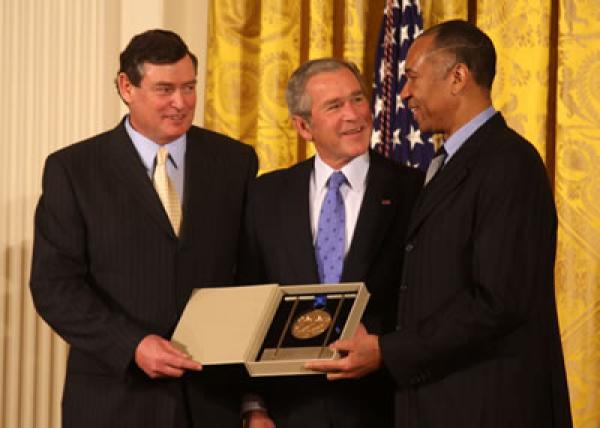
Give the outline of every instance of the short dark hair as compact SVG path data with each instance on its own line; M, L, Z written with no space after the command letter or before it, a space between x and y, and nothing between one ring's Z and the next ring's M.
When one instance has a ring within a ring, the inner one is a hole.
M306 94L305 90L306 84L311 77L320 73L336 71L342 69L348 69L355 76L359 83L363 92L366 93L366 89L360 72L357 66L352 62L336 58L328 57L307 61L294 71L288 82L286 90L286 100L290 115L298 115L309 121L311 114L311 100Z
M187 55L191 58L193 65L197 73L197 57L189 51L188 47L178 34L171 31L159 29L152 29L134 36L124 50L120 53L120 66L118 74L125 73L132 85L139 86L143 76L143 63L160 64L171 64L179 61Z
M487 34L474 25L464 20L450 20L436 25L424 31L420 36L433 36L434 40L433 49L447 49L455 55L457 62L464 63L469 69L473 75L475 81L479 86L491 89L496 71L496 52L492 41Z

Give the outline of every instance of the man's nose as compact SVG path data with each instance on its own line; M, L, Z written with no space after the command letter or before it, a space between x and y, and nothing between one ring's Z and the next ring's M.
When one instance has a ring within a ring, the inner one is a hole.
M400 96L403 102L406 103L411 96L411 90L410 85L408 81L406 81L400 93Z
M360 116L358 112L358 108L359 108L356 104L350 101L349 101L345 103L342 107L344 115L343 114L344 119L349 120L353 120Z
M171 99L171 105L177 108L182 108L184 104L184 100L183 102L184 97L182 92L181 89L176 89L173 93Z

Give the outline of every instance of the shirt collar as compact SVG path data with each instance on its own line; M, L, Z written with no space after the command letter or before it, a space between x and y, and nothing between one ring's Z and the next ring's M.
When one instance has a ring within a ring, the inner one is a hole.
M367 150L365 153L354 158L344 166L341 170L344 174L348 182L349 187L355 190L359 190L366 185L365 184L370 162L369 152ZM333 169L322 160L318 154L316 154L314 163L315 179L316 189L320 190L325 187L330 176L335 170Z
M454 133L444 142L443 146L447 153L445 162L446 164L449 160L472 134L496 113L495 109L491 106L484 110L464 125Z
M137 131L131 126L129 115L127 115L125 122L125 128L142 160L144 165L148 171L152 171L154 167L154 163L158 150L160 146ZM169 158L176 169L183 165L186 148L186 134L183 135L174 140L166 145L169 152Z

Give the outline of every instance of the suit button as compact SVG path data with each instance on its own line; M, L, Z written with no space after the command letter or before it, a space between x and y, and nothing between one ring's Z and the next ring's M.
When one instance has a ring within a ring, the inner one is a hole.
M399 288L400 292L404 292L409 288L404 284L402 284Z
M400 331L402 330L402 326L399 324L398 323L395 327L395 331Z
M412 243L408 243L407 245L406 243L405 250L406 252L410 252L414 249L414 245Z

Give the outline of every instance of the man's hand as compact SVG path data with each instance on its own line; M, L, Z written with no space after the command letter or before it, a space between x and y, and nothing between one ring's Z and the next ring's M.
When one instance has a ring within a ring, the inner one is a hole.
M135 362L150 378L171 377L180 377L184 374L185 370L201 370L203 365L191 359L189 355L179 350L169 341L157 335L149 335L144 337L137 347L135 353Z
M275 424L265 411L259 410L254 410L247 413L245 417L246 422L244 426L246 428L276 428Z
M378 336L369 334L361 323L354 337L347 340L339 340L330 345L330 348L346 354L346 356L337 360L316 360L306 363L306 367L310 369L327 373L327 379L332 380L354 378L360 378L380 368L382 364L381 352L379 346Z

